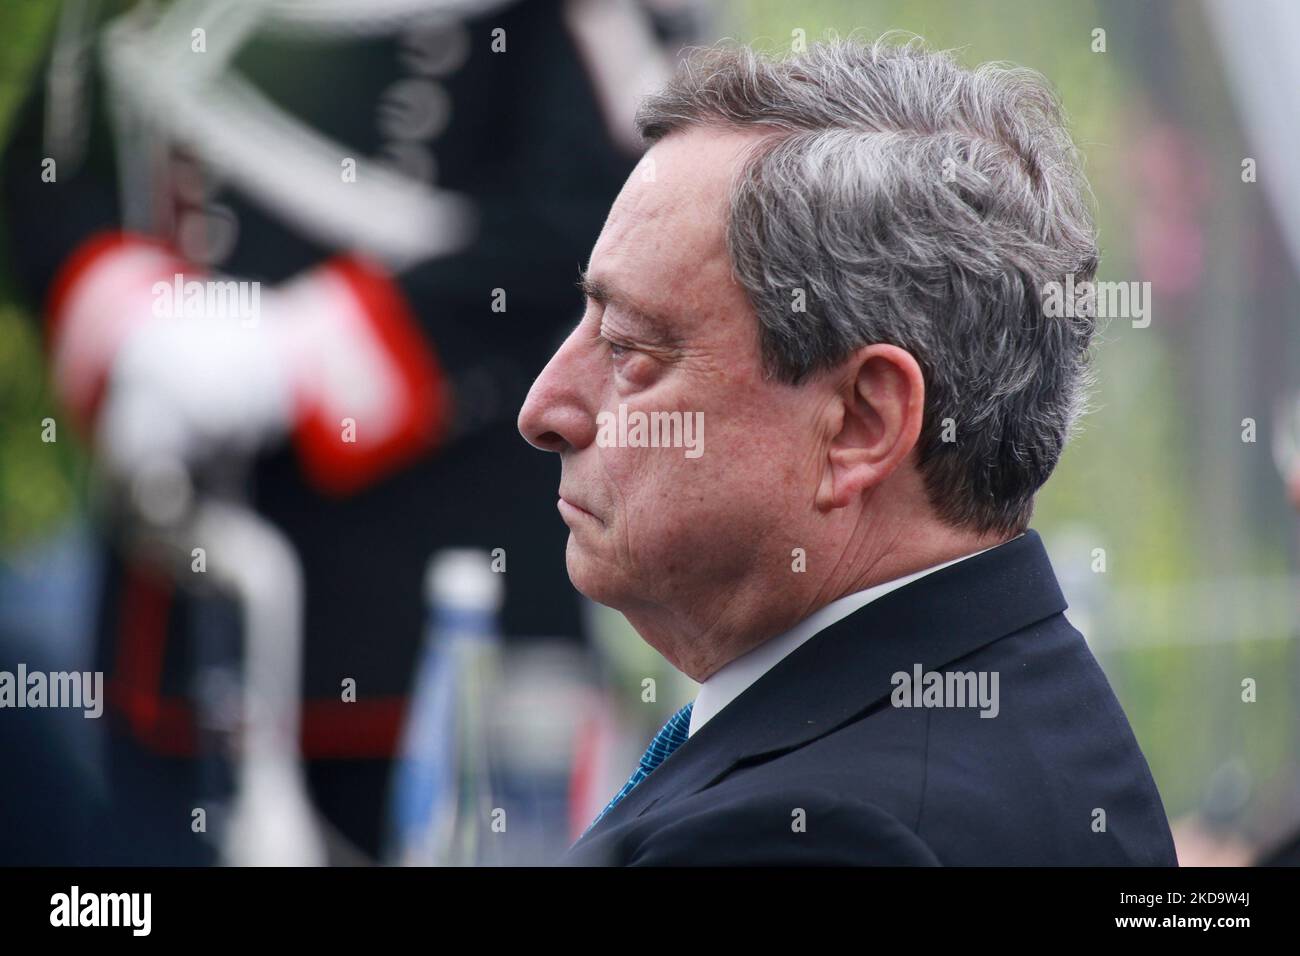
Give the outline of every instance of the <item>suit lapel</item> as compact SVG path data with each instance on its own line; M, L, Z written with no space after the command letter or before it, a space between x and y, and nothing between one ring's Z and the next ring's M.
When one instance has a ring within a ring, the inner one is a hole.
M579 844L644 812L661 799L684 797L702 790L741 763L802 746L847 723L888 698L893 690L892 675L920 665L924 671L937 670L1000 638L1065 610L1067 606L1039 536L1032 530L1010 542L926 576L871 603L802 644L709 721L589 831Z

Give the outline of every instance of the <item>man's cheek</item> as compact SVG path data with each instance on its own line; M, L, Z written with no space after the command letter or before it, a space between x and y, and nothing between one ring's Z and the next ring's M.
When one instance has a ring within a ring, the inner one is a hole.
M624 505L631 494L640 469L636 460L640 450L614 446L599 448L599 462L606 486L617 505Z

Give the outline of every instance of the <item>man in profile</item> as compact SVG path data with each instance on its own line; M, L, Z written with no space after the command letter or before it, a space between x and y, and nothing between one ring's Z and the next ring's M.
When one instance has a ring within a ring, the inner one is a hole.
M638 113L649 150L614 204L583 276L587 312L534 384L518 420L523 436L562 459L558 507L569 528L567 571L580 592L623 612L644 640L702 687L655 738L633 775L564 858L574 864L1176 864L1160 796L1125 716L1082 637L1063 616L1066 606L1039 536L1028 528L1035 494L1053 470L1084 400L1094 322L1086 303L1054 319L1042 307L1049 284L1093 280L1099 257L1077 157L1054 97L1036 74L989 65L970 72L919 45L836 41L779 61L743 48L701 50ZM601 427L610 413L699 421L692 451Z

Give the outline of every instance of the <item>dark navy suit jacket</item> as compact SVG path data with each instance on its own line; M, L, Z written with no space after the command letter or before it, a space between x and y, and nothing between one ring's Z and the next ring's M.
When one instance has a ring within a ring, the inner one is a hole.
M1125 715L1083 638L1062 614L1067 606L1039 537L1034 531L888 593L806 641L705 724L566 853L561 863L575 865L1176 865L1175 852L1160 796ZM919 663L922 671L998 673L998 715L981 718L979 707L898 707L896 673L912 674Z

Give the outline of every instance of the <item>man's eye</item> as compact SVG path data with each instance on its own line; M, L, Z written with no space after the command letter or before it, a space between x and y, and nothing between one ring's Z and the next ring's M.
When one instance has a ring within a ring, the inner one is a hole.
M611 357L617 360L634 351L629 348L602 336L610 351Z

